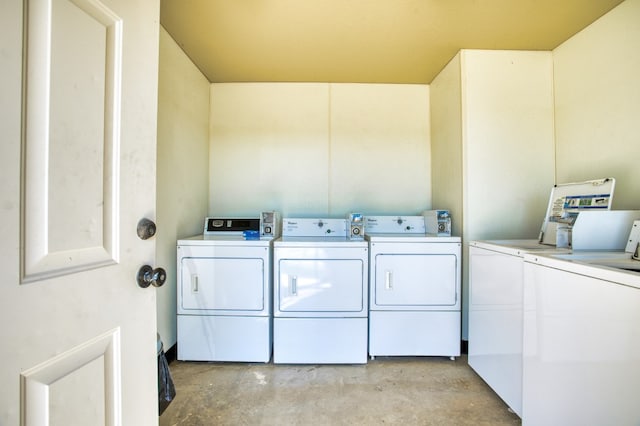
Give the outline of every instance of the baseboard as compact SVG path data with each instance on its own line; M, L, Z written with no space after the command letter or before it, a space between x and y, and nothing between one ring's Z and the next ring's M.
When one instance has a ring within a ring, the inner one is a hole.
M165 352L165 356L169 364L176 360L177 358L177 343L172 346ZM461 353L464 354L468 354L468 341L464 340L461 340Z
M172 346L165 352L165 356L169 364L176 360L177 358L177 343Z

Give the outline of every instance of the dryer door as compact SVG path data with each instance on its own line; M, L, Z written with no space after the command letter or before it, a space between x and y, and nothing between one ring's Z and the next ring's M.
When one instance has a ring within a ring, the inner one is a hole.
M296 316L304 316L305 312L311 316L320 316L328 314L335 316L336 312L347 313L358 313L366 310L366 285L365 281L366 263L361 259L281 259L279 263L278 292L279 311L285 313L296 313Z
M439 306L451 307L458 303L457 290L457 256L450 254L378 254L375 259L375 272L374 303L377 307L384 308Z
M233 311L252 311L259 312L265 310L265 280L264 273L266 265L263 258L196 257L191 258L182 258L181 263L179 313L206 313L233 314Z

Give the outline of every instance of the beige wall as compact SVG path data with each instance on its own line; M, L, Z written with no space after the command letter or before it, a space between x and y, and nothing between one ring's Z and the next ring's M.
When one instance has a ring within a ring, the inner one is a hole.
M209 215L256 215L264 209L274 209L286 216L342 216L351 211L373 214L416 214L431 205L429 122L429 88L425 85L393 85L298 83L230 83L211 85L210 172Z
M462 50L463 134L464 240L515 238L537 238L546 211L550 190L554 183L554 130L552 57L551 52Z
M557 160L557 182L568 182L605 177L616 177L616 187L613 208L618 209L636 209L640 207L640 0L628 0L564 43L553 51L554 65Z
M469 241L483 239L537 238L554 178L552 59L550 52L461 50L431 83L431 93L433 201L452 210L453 234L463 236L463 274L462 337L467 340L468 308L468 268L467 253Z
M450 210L452 225L452 235L462 236L463 224L463 168L462 119L462 87L460 54L457 54L436 77L430 86L431 120L431 151L432 160L431 171L433 204L439 208L444 208Z
M176 247L168 232L178 237L199 232L204 215L255 215L263 209L276 209L287 215L322 215L341 216L349 211L377 214L413 213L429 207L452 209L455 235L463 234L462 202L477 205L484 212L481 219L510 226L487 227L476 217L466 217L472 229L464 231L465 240L484 238L533 238L540 226L555 165L556 183L612 176L618 180L614 208L640 208L640 170L634 160L640 158L637 124L640 100L640 0L628 0L553 51L555 111L555 163L547 153L554 140L546 135L547 127L524 127L505 117L529 114L498 103L484 104L484 98L522 100L540 93L526 79L509 83L498 75L500 57L468 51L474 58L462 64L458 55L448 66L456 71L443 72L431 85L378 85L303 83L288 84L236 83L206 85L210 95L210 115L203 119L202 112L209 114L209 106L196 106L191 98L172 93L184 78L162 85L165 77L200 74L182 53L163 31L161 35L161 76L159 119L159 157L182 164L182 168L159 164L158 221L171 214L178 227L158 236L159 258L166 257L166 264L176 264L168 250ZM479 79L490 77L507 91L502 96L477 79L470 91L460 72L461 66ZM474 143L463 153L463 135L486 133L482 140L492 140L489 151ZM491 214L488 201L496 189L509 207ZM470 117L460 104L463 89L476 110L465 128L462 122ZM192 126L198 129L197 147L185 148L187 130ZM516 141L544 150L544 155L529 154L523 157ZM528 70L544 85L550 71L543 66L539 71ZM208 124L210 155L201 144ZM199 94L206 83L201 75L193 81ZM525 159L526 177L511 158ZM437 99L438 109L430 111L430 100ZM542 178L534 176L536 168L543 169ZM486 180L474 178L486 171ZM468 183L468 195L459 188ZM486 121L485 112L497 113ZM461 123L457 126L449 126L450 120ZM176 58L168 60L170 50ZM515 92L511 84L520 84ZM534 185L522 184L522 178Z
M160 29L158 116L157 185L157 245L156 264L167 269L167 280L164 286L157 289L158 331L161 335L166 349L176 343L176 240L185 237L201 233L207 210L208 192L208 155L209 83L163 28Z

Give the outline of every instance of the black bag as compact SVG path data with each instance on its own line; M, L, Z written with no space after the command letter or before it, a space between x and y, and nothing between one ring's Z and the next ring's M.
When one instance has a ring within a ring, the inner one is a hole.
M163 350L161 349L158 355L158 387L159 409L159 415L161 415L169 405L176 395L174 384L171 376L167 360Z

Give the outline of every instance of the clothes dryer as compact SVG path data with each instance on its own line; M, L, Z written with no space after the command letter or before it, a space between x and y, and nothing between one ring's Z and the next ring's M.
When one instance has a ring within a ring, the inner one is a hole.
M370 246L370 272L369 353L372 359L376 356L460 356L461 342L461 237L439 237L434 234L427 234L424 216L365 216L365 234Z
M270 362L272 350L272 238L260 238L260 219L242 219L208 218L204 234L177 241L177 356L178 360L209 361Z
M368 311L367 307L368 245L364 240L353 240L347 237L347 221L342 219L283 218L282 237L274 241L274 363L314 364L367 363L367 329Z

